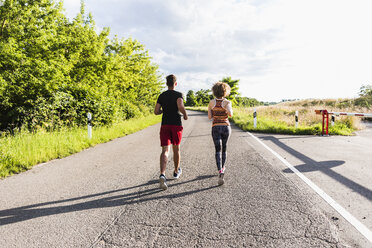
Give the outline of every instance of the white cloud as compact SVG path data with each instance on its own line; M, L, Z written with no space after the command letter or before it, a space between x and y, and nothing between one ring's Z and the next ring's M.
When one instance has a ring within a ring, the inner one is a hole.
M288 98L332 98L356 96L359 88L362 84L371 83L372 75L370 68L372 53L372 36L370 32L372 17L369 13L372 6L370 0L329 0L325 1L319 0L308 1L302 0L268 0L264 1L234 0L212 0L206 1L190 0L186 1L182 0L91 0L86 2L87 11L92 12L97 24L100 28L110 26L112 34L125 38L132 37L144 44L164 74L173 73L177 75L181 83L179 88L185 93L190 89L210 88L214 82L225 76L230 76L235 79L240 79L240 88L243 95L267 101ZM79 11L80 0L64 0L69 17L73 17Z
M63 0L63 8L64 6L66 16L71 20L75 17L80 10L80 1L78 0Z
M368 67L370 63L372 52L371 46L372 36L369 31L372 19L368 12L372 4L368 1L337 1L333 0L323 1L287 1L278 1L276 5L271 6L270 14L275 22L282 26L281 33L281 38L278 42L278 47L287 48L285 52L280 54L280 63L275 67L276 72L271 75L273 81L276 76L278 83L283 83L288 90L287 95L297 93L303 98L308 97L331 98L356 96L361 84L366 83L372 79L372 74ZM295 11L288 11L292 7Z

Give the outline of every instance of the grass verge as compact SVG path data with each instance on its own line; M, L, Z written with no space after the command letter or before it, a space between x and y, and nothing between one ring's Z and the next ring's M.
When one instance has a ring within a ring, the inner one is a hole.
M283 106L264 106L260 107L257 107L257 126L255 129L253 116L254 108L234 108L234 115L230 118L237 126L246 131L266 133L281 134L308 135L316 135L321 134L322 127L321 123L322 119L320 115L316 115L314 109L303 108L299 109L297 108L300 114L301 121L299 121L298 129L295 126L295 108L290 108ZM339 118L333 127L329 125L329 134L336 135L352 135L358 128L359 123L357 118L349 117L344 118ZM207 112L207 107L189 107L186 109Z
M115 124L111 126L101 127L93 127L93 134L90 140L87 136L87 128L74 128L50 132L40 131L36 133L31 133L27 131L22 131L14 135L8 135L0 138L0 179L32 168L34 165L58 158L62 158L81 151L97 144L107 142L116 138L124 136L138 131L161 121L161 116L150 115L142 118L132 119Z

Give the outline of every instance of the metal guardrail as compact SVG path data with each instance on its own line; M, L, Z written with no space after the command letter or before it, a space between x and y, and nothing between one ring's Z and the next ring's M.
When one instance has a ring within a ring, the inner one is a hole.
M372 117L372 114L370 113L356 113L338 112L329 112L326 110L315 110L316 115L317 114L321 114L322 116L322 133L323 137L324 135L328 136L329 134L328 130L329 126L329 116L330 114L333 115L340 116L338 115L349 116L368 117ZM334 117L332 116L332 123L334 123Z

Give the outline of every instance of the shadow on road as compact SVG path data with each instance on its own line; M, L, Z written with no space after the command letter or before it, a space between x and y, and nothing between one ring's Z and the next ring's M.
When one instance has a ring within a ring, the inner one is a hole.
M199 135L187 136L187 138L195 138L206 137L207 136L212 138L212 135L210 134L206 134L208 135Z
M372 202L372 191L365 187L332 170L333 167L339 166L345 163L345 161L339 160L322 161L320 162L314 160L299 152L288 146L282 142L277 138L273 136L261 136L260 139L266 140L270 141L276 145L300 160L304 162L304 164L294 166L297 170L304 173L309 172L319 171L339 182L349 188L353 191L359 194ZM283 172L288 173L294 173L288 168L283 170Z
M208 113L204 112L200 112L198 113L191 113L187 115L189 116L204 116Z
M41 217L92 209L104 208L128 205L157 200L162 199L171 199L183 197L193 194L209 190L219 186L213 186L172 194L170 190L164 191L164 192L158 188L158 180L152 180L146 183L136 186L115 190L73 198L36 204L10 209L0 211L0 226L14 223L36 218ZM197 181L208 179L214 177L214 175L207 175L205 176L200 176L188 181L182 181L168 185L170 189L184 184L188 184ZM138 188L139 190L134 192L111 196L106 195L126 191ZM78 203L70 203L74 201L80 201L91 198L99 198ZM58 204L64 206L52 206Z

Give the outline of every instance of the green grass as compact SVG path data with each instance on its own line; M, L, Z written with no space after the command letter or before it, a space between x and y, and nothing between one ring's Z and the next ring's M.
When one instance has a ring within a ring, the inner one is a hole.
M253 117L247 116L237 115L231 118L235 124L243 130L247 131L256 132L266 133L281 134L304 135L317 135L321 134L322 128L322 124L320 123L309 125L299 125L297 129L294 124L291 126L286 123L286 122L275 120L270 119L266 117L261 117L257 119L257 126L255 129L254 126ZM329 134L338 135L351 135L355 130L349 127L342 123L339 123L332 127L329 125Z
M31 133L27 131L22 131L13 135L8 135L0 138L0 178L1 178L27 170L37 164L58 158L62 158L81 151L97 144L107 142L116 138L124 136L138 131L161 121L161 116L149 116L136 119L132 119L106 127L93 127L92 138L88 140L87 133L87 128L74 128L50 132L40 131L36 133Z
M40 131L36 133L31 133L26 131L22 131L13 135L6 135L0 138L0 178L1 178L27 170L38 164L58 158L62 158L78 152L97 144L106 142L138 131L161 121L161 116L150 115L150 116L129 120L106 127L94 127L92 140L87 138L87 127L68 129L51 132ZM252 108L234 108L234 115L231 119L237 126L246 131L256 132L286 134L304 134L313 135L321 133L321 119L316 119L300 125L296 130L291 116L289 121L281 120L272 113L279 112L280 117L284 114L276 109L275 111L265 108L258 110L257 128L253 127ZM351 118L348 118L343 121L336 122L334 127L329 126L329 133L335 135L351 135L356 129ZM192 108L188 107L187 109L207 112L207 107L198 107ZM309 116L314 117L313 111L302 111L308 113ZM301 116L303 119L307 116Z
M287 112L283 109L279 109L269 110L269 108L262 107L258 112L257 123L257 127L254 129L253 108L235 108L233 117L229 118L239 127L245 131L266 133L279 134L308 135L320 135L322 130L321 118L303 124L299 124L298 128L295 127L294 116L294 110L293 115L290 121L278 118L278 116L283 116L283 112ZM349 118L342 121L337 121L333 127L329 126L329 134L336 135L352 135L356 128L353 128L353 122L351 118ZM186 109L207 112L207 107L189 107ZM305 111L307 115L313 117L316 114L312 111ZM306 115L301 117L305 119ZM314 118L307 118L312 119Z

